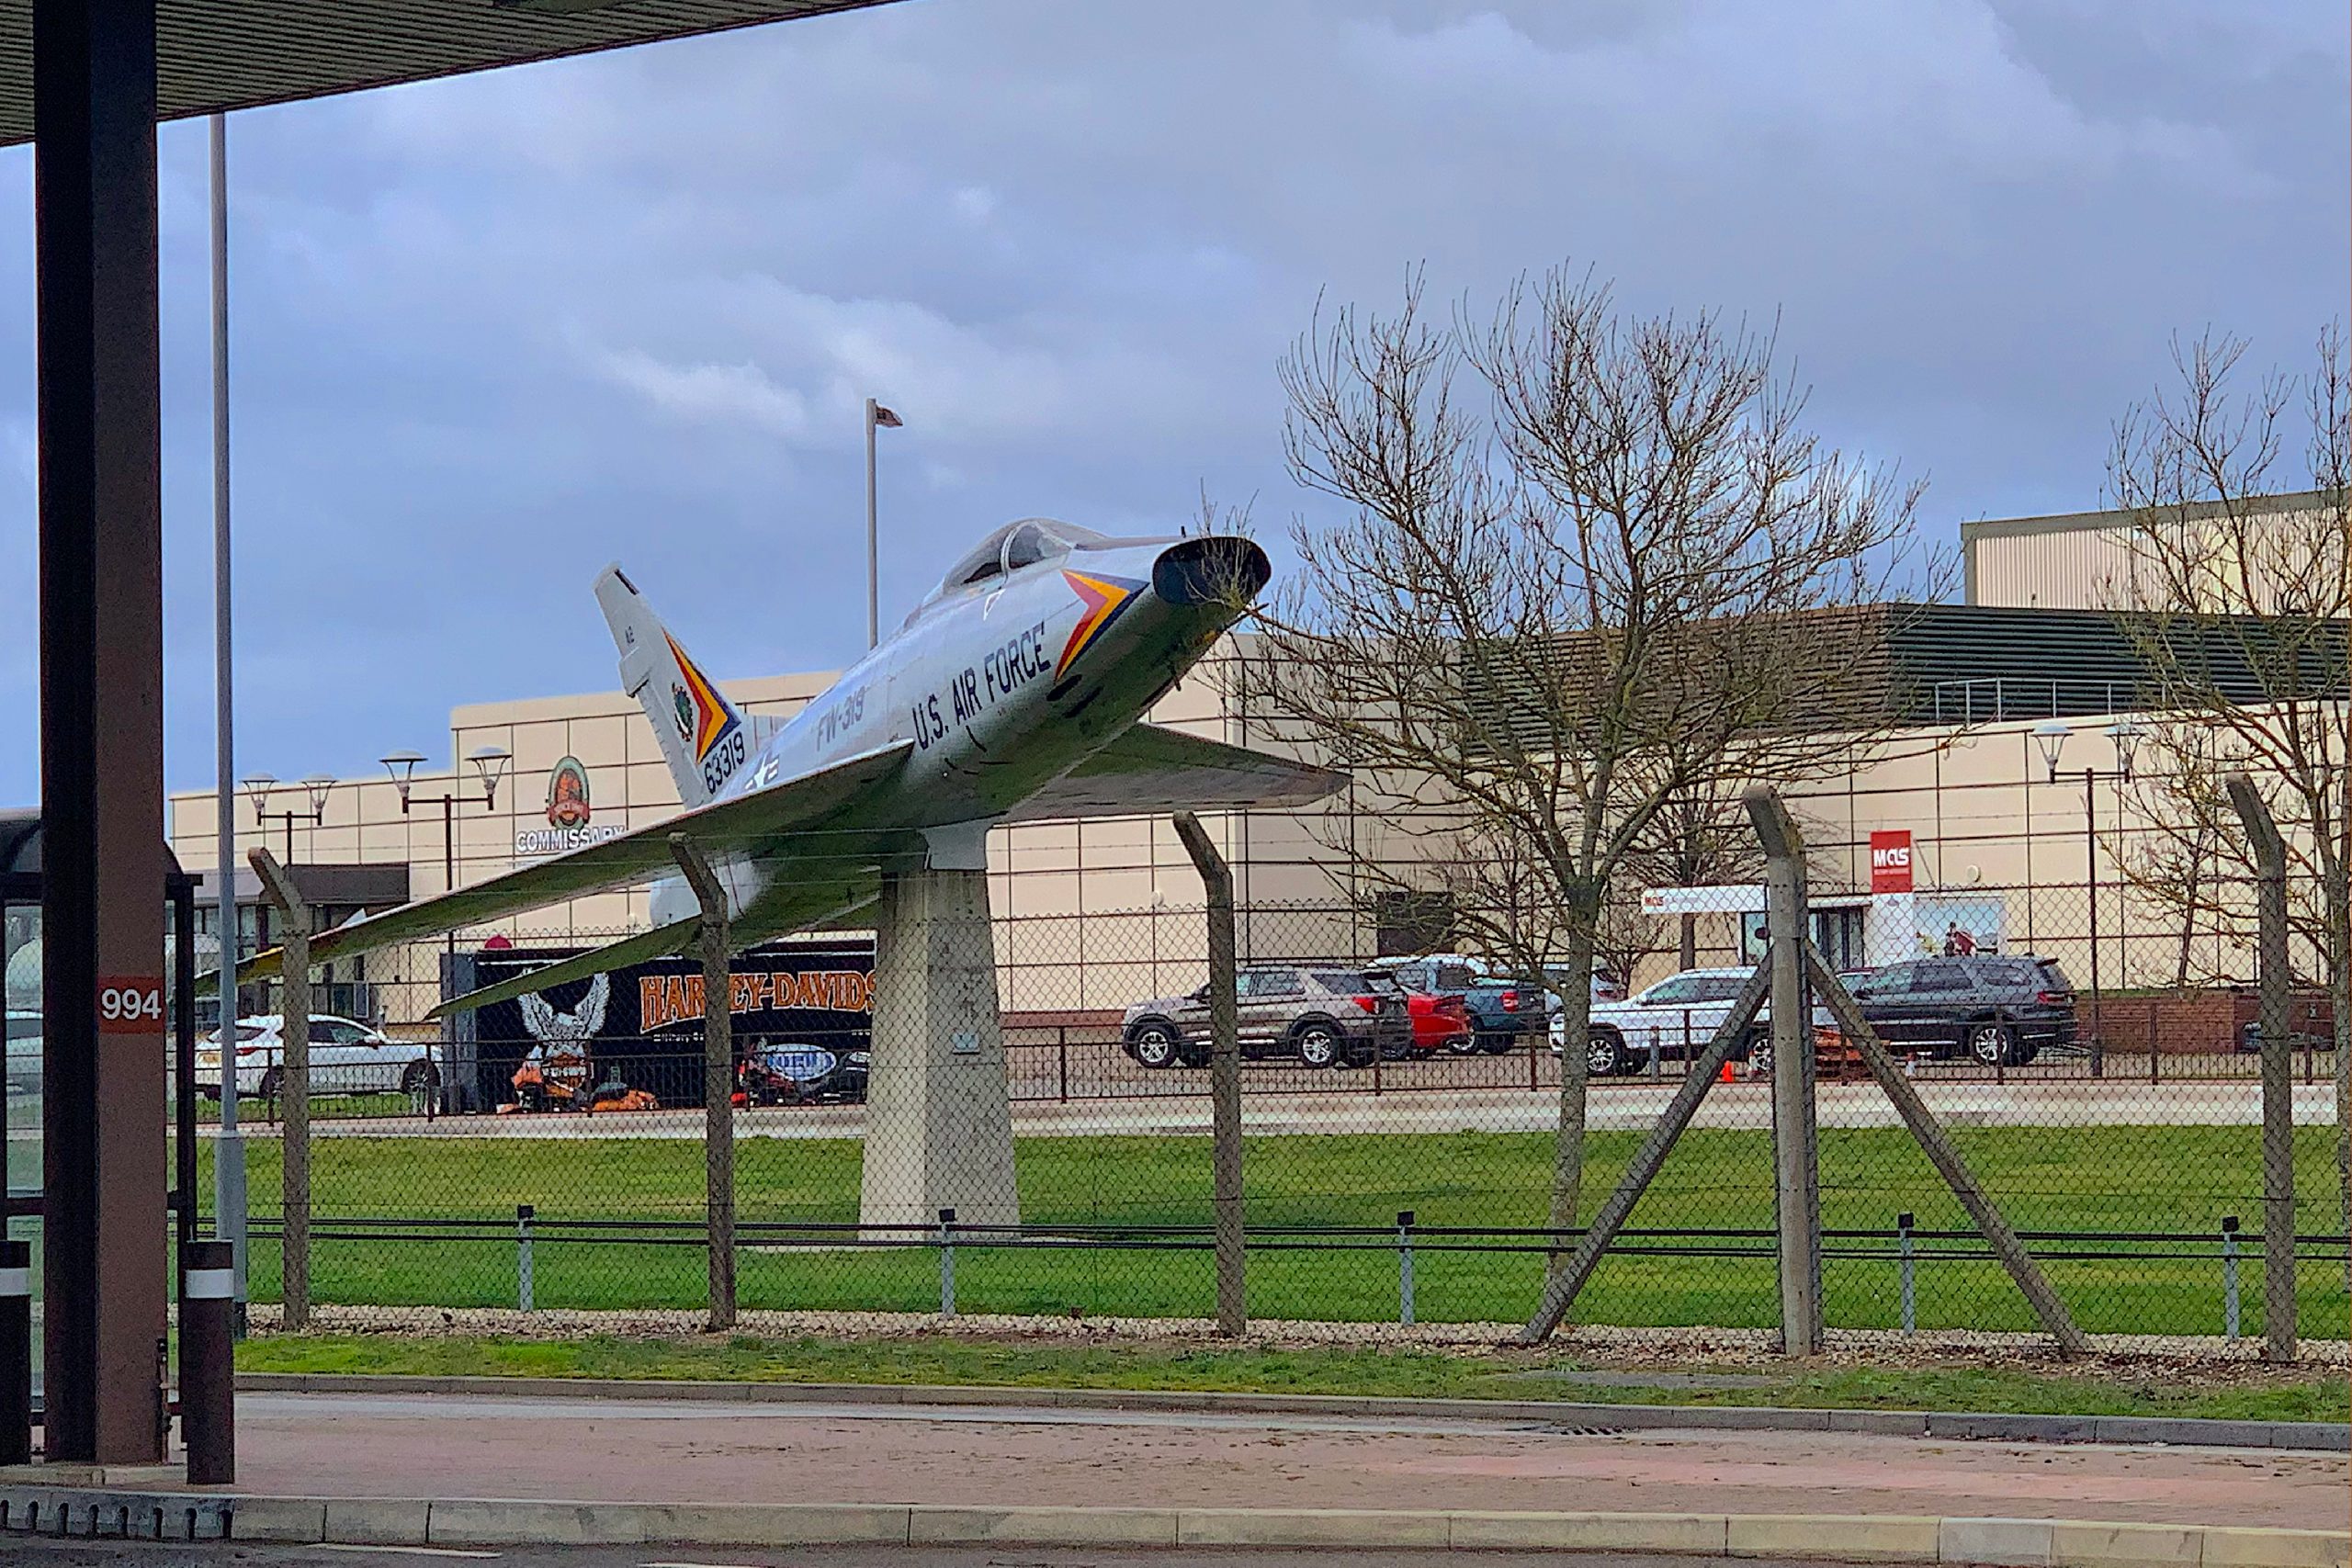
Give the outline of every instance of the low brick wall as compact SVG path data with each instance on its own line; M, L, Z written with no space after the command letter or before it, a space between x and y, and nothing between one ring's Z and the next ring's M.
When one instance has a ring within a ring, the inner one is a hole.
M2233 1051L2243 1026L2258 1017L2258 1000L2251 987L2199 987L2160 992L2105 996L2097 1008L2098 1029L2109 1051L2127 1054L2207 1055ZM2332 1028L2332 1009L2325 995L2298 993L2290 1001L2291 1028L2298 1034L2327 1035ZM2087 997L2078 998L2078 1021L2086 1038L2092 1029L2093 1008Z

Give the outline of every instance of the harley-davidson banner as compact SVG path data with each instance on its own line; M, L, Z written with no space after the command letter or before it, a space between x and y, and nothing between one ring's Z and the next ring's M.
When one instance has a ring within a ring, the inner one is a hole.
M515 1099L513 1076L527 1060L550 1085L574 1093L612 1082L650 1091L665 1106L700 1106L703 978L699 959L674 957L651 961L479 1010L472 1017L475 1103L488 1107ZM739 1057L806 1065L822 1056L842 1059L869 1049L874 988L872 939L808 938L768 943L733 957L729 1004ZM574 948L505 948L458 955L472 972L454 976L451 983L469 989L486 987L577 953Z

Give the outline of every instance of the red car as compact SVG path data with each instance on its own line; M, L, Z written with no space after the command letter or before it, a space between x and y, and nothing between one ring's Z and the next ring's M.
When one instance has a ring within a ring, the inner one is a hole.
M1416 1052L1429 1052L1451 1049L1466 1054L1473 1030L1464 1000L1459 997L1414 992L1408 994L1408 1010L1412 1025L1412 1049Z

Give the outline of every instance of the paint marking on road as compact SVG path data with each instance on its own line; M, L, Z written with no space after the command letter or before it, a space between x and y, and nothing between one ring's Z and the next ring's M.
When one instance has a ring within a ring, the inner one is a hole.
M315 1544L319 1550L360 1554L391 1554L439 1558L490 1560L500 1558L500 1551L384 1544L320 1542Z
M638 1564L638 1568L767 1568L766 1564L734 1564L679 1562L655 1562Z

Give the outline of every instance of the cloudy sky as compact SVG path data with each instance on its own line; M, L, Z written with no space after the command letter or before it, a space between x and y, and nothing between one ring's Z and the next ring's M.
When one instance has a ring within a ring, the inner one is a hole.
M588 585L617 558L719 676L841 666L864 646L860 399L877 394L909 422L884 435L885 621L896 621L969 538L1010 516L1051 513L1110 530L1166 528L1210 493L1278 533L1305 502L1282 473L1276 360L1318 298L1387 304L1419 265L1435 294L1487 297L1517 273L1568 260L1614 278L1628 307L1777 314L1826 434L1928 479L1927 517L1945 539L1963 519L2096 506L2109 421L2163 373L2169 334L2215 324L2250 338L2257 362L2298 364L2321 322L2347 313L2347 21L2342 0L921 0L816 21L239 117L232 122L240 771L368 773L386 750L445 750L450 705L610 686L614 656ZM211 779L209 383L203 128L164 130L168 782L200 788ZM1 156L0 373L0 802L36 797L30 154Z

